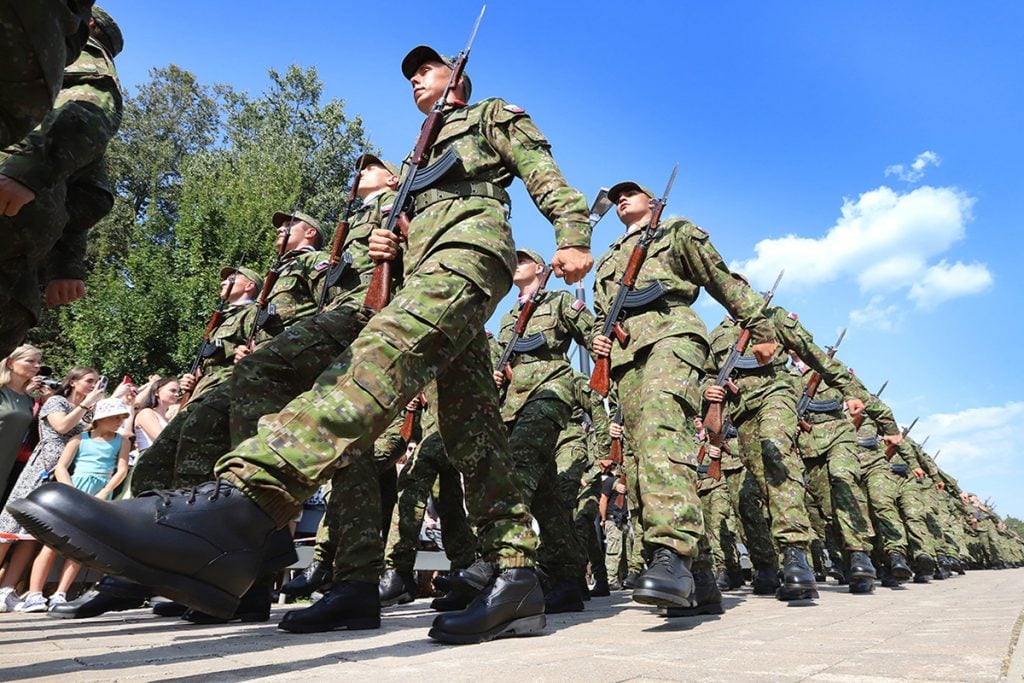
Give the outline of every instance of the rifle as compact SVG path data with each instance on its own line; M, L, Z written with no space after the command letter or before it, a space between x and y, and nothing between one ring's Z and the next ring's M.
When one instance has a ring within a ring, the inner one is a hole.
M224 318L224 313L227 306L227 298L220 298L212 314L202 339L199 343L195 358L189 369L188 374L196 376L204 359L213 355L216 350L210 339L215 330L220 326ZM192 390L181 395L178 404L183 407L191 400ZM237 268L229 277L227 290L229 296L233 286L238 272ZM244 257L239 265L240 268L244 261Z
M744 353L749 343L751 335L750 331L744 328L740 332L737 342L730 350L729 354L717 374L714 386L725 387L730 393L737 394L739 390L732 380L733 373L741 357ZM709 433L709 441L712 445L720 446L722 442L722 430L723 424L722 403L716 402L710 404L703 420L704 427ZM765 301L764 308L768 307L785 272L784 268L779 274L771 289L764 296ZM697 456L699 464L703 463L704 447Z
M506 381L512 381L512 372L510 364L513 353L532 350L540 345L526 349L520 343L530 319L539 304L540 298L546 291L546 285L552 273L552 269L548 264L544 269L538 286L525 303L521 306L519 315L513 327L513 333L508 341L494 370L502 373ZM539 340L543 345L542 334Z
M896 445L892 443L888 443L886 449L886 460L890 461L895 453ZM902 430L902 437L905 438L917 422L919 418L916 417L911 424Z
M449 148L437 163L427 168L427 154L434 143L444 122L443 111L450 93L462 76L485 9L485 5L477 19L465 49L458 54L444 90L425 119L411 156L407 170L399 185L392 210L388 215L384 229L403 238L408 234L409 220L404 210L414 188L419 188L419 182L429 181L440 177L457 162L458 158L453 149ZM375 265L371 282L365 300L367 306L379 312L390 300L392 261L380 261Z
M804 418L820 384L822 377L817 371L813 371L811 376L806 386L804 387L802 395L797 404L797 416L800 429L806 432L810 432L812 428L810 424ZM833 358L847 331L845 327L841 332L836 342L833 346L827 347L827 358Z
M259 331L263 328L274 313L273 307L268 301L273 288L278 280L283 266L283 258L289 237L287 232L278 251L276 261L266 274L260 294L257 301L257 314L246 343L251 349Z
M940 450L937 450L934 456L932 456L933 463L934 462L936 462L938 458L940 453L941 453L941 449L939 449Z
M722 473L721 466L721 453L732 453L726 442L730 431L735 431L733 427L729 416L725 415L722 421L720 432L711 432L705 425L705 430L707 434L707 443L720 449L720 453L718 458L712 458L707 471L708 476L714 480L719 481ZM706 454L706 448L707 444L702 444L698 452L698 465L702 465Z
M930 435L927 435L924 440L921 441L919 445L923 451L926 444L930 438Z
M421 392L417 395L419 406L416 410L406 410L402 425L400 429L400 436L407 444L412 438L416 415L422 408L426 401L425 393Z
M331 287L336 285L345 269L351 265L352 257L348 252L341 254L350 226L350 221L356 201L361 177L360 169L356 168L343 215L336 227L329 259L329 267L316 309L316 314L321 313L326 305ZM364 145L363 154L365 155L369 148L367 141Z
M627 296L634 291L639 272L647 256L647 251L655 236L661 216L678 170L677 163L672 172L663 195L660 199L651 199L652 214L649 222L633 249L622 277L619 282L619 287L602 328L601 335L610 338L614 336L621 348L626 348L629 342L629 335L622 326L620 319L623 315L623 311ZM607 396L610 382L610 355L603 355L596 358L590 386L602 396Z
M860 413L853 417L853 422L855 429L859 429L863 423L864 417L864 413ZM878 391L874 394L875 398L881 397L880 396L887 386L889 380L886 380Z
M624 469L623 450L622 437L612 437L609 455L609 459L620 467L620 473L619 482L625 485L626 479ZM621 405L617 405L616 410L616 414L612 422L622 427L623 421ZM620 509L624 507L625 501L625 494L619 493L616 497L614 502Z

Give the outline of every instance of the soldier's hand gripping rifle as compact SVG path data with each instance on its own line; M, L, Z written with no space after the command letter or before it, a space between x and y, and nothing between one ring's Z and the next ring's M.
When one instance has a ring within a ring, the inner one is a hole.
M542 273L539 285L522 306L513 329L512 335L506 344L495 368L496 371L502 373L506 382L510 382L512 378L511 360L514 353L526 353L537 349L544 345L545 341L542 333L538 333L528 338L524 339L525 330L543 295L546 291L546 285L552 273L552 266L546 265Z
M854 416L852 419L855 429L859 429L863 423L864 417L864 413L862 412ZM880 388L874 395L876 398L880 397L882 393L887 386L889 380L886 380Z
M212 314L202 338L198 345L196 355L187 373L194 377L198 375L202 362L216 353L218 347L211 341L212 335L223 321L228 299L232 290L239 270L235 269L228 278L227 296L220 298ZM181 394L179 401L179 406L184 407L191 399L192 391L188 391ZM244 260L243 258L238 267L240 268Z
M729 354L717 374L714 386L723 387L730 393L737 394L739 390L732 380L733 375L750 342L751 334L749 330L743 328L736 343L730 350ZM703 420L703 425L709 435L708 442L717 447L721 447L722 441L723 423L722 402L713 402L709 406ZM770 290L764 294L764 309L769 306L785 271L781 270ZM698 462L702 465L704 454L703 446L698 455Z
M327 304L330 289L335 286L344 272L352 264L352 256L347 252L342 252L350 226L350 220L356 204L361 176L361 168L355 168L346 206L341 219L337 224L328 261L329 267L317 306L316 313L321 313ZM364 145L363 154L358 158L362 160L369 149L368 142ZM390 283L390 271L387 278Z
M806 421L805 416L809 409L813 407L813 400L822 379L820 374L814 370L808 381L797 404L797 416L800 429L806 432L810 432L812 428L810 423ZM831 347L827 347L827 358L833 358L847 331L845 327L841 332L835 344Z
M416 397L417 406L413 411L407 408L400 430L400 437L407 443L412 439L415 423L416 416L422 409L426 402L426 395L421 391Z
M434 104L423 124L405 173L399 185L392 210L388 215L384 229L400 237L407 237L409 220L405 212L413 191L427 187L446 173L459 160L453 148L449 148L437 162L428 166L427 155L434 143L444 122L443 111L450 93L463 75L470 51L485 10L486 4L477 19L466 47L456 58L448 81L442 94ZM390 300L392 260L376 263L365 301L367 306L379 312Z
M619 282L619 286L602 328L601 335L618 341L621 348L626 348L629 342L629 336L620 322L628 296L634 291L640 270L647 256L647 251L655 236L661 216L678 170L677 163L672 172L664 193L660 199L651 199L652 212L650 221L634 247L622 277ZM596 357L593 373L590 380L590 387L603 396L607 396L610 382L610 355L601 355Z
M896 448L896 444L892 442L887 442L886 449L886 460L890 461L895 453ZM912 423L902 430L901 435L902 438L906 438L909 433L916 424L919 418L916 416Z

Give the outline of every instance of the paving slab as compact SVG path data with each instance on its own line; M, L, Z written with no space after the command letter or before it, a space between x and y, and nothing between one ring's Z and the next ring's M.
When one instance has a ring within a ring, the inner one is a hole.
M470 646L451 646L434 643L426 636L434 615L425 599L386 610L381 630L300 635L279 632L275 625L291 606L275 606L270 623L199 626L136 609L87 620L60 620L41 614L0 614L1 681L319 681L354 676L353 680L454 683L460 681L744 681L805 681L847 683L907 681L1024 681L1024 649L1019 644L1024 616L1024 569L973 572L949 580L856 596L833 584L820 587L821 597L812 604L789 605L742 590L725 594L726 614L708 617L665 619L650 608L630 602L627 592L589 601L583 613L550 616L546 634Z

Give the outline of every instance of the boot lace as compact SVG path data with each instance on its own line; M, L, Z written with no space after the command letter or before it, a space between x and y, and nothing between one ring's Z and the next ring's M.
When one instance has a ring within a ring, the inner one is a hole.
M217 500L222 495L228 497L235 488L219 477L217 480L188 488L161 490L151 490L141 493L139 497L148 496L155 496L159 497L164 507L170 507L174 497L186 496L186 505L192 505L196 502L198 495L209 493L208 500L212 502Z

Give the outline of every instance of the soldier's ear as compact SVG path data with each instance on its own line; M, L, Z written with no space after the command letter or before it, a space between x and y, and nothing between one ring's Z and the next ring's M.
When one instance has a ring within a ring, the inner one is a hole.
M390 175L387 180L386 183L389 188L393 189L397 187L400 179L397 175Z

